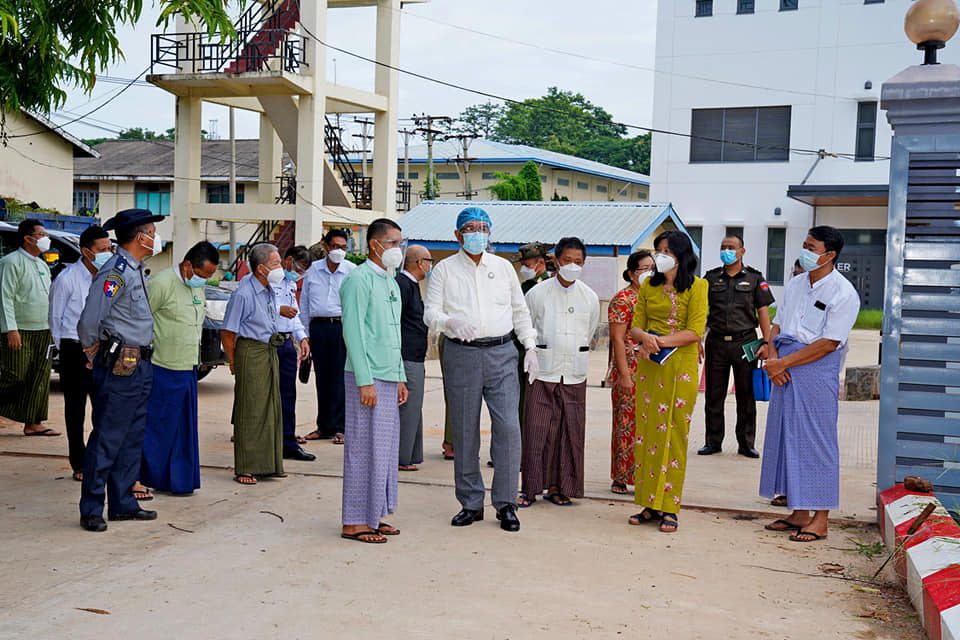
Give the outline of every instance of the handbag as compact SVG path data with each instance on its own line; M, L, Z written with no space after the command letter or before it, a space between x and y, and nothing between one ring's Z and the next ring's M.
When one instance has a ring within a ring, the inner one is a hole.
M763 362L759 360L759 366L753 370L753 388L755 401L770 401L771 383L769 376L763 368Z

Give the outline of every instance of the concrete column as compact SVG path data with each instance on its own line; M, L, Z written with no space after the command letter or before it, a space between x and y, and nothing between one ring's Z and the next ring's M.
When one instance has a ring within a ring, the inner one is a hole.
M201 202L201 118L202 102L199 98L185 97L176 97L174 182L171 211L173 219L173 238L175 254L182 256L188 248L201 239L199 223L192 218L192 204Z
M266 114L260 114L259 148L259 169L258 202L265 204L274 204L280 192L279 177L282 173L283 149L280 139ZM252 202L252 198L247 193L245 201Z
M382 211L387 217L396 218L397 140L399 93L399 81L397 71L378 65L375 72L375 93L387 97L387 110L375 114L375 127L372 207L376 211ZM377 61L397 68L399 59L400 0L377 0L376 57Z
M307 65L303 70L304 75L313 76L313 94L300 96L298 107L297 178L296 227L296 243L309 246L321 238L323 230L322 200L325 156L324 135L324 126L326 91L326 49L313 39L306 42L305 53ZM300 23L311 33L324 40L327 36L327 0L301 3Z

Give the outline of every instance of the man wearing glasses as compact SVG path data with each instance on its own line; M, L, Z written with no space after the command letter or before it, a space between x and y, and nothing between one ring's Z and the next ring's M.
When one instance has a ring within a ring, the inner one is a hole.
M50 249L50 239L42 223L34 219L26 219L18 225L17 236L20 248L0 260L0 380L0 415L24 424L24 436L60 436L58 432L41 425L47 418L50 371L51 367L50 352L52 341L48 318L51 272L42 255Z
M496 463L492 488L492 502L503 530L519 531L516 509L520 455L518 354L513 342L514 335L527 350L523 366L531 381L537 377L538 367L535 345L536 336L515 270L507 260L487 252L491 223L488 213L478 207L467 207L457 217L455 236L462 247L459 252L439 262L434 269L427 291L424 317L427 325L446 336L443 358L446 394L452 422L456 495L463 509L450 521L453 526L466 526L483 519L485 491L479 463L481 403L486 400L491 418L491 454Z

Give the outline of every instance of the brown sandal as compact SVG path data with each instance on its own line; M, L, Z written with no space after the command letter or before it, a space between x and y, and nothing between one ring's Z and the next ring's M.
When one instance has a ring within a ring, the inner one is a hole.
M245 485L254 485L258 483L257 478L253 474L247 473L239 473L241 474L236 474L234 480L238 483Z

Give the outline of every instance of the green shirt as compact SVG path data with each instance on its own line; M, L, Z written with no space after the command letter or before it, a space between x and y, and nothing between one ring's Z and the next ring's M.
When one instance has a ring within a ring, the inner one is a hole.
M0 331L5 332L17 330L42 330L49 329L48 313L51 278L50 269L41 257L32 257L21 248L0 259Z
M178 265L160 272L148 281L149 300L154 322L154 348L153 363L170 370L188 371L199 364L199 350L203 322L205 315L205 296L203 288L189 288L179 276Z
M385 271L368 260L346 276L340 289L343 335L347 350L345 369L354 373L357 387L371 385L374 379L390 382L406 382L401 356L401 300L399 288L395 280Z

